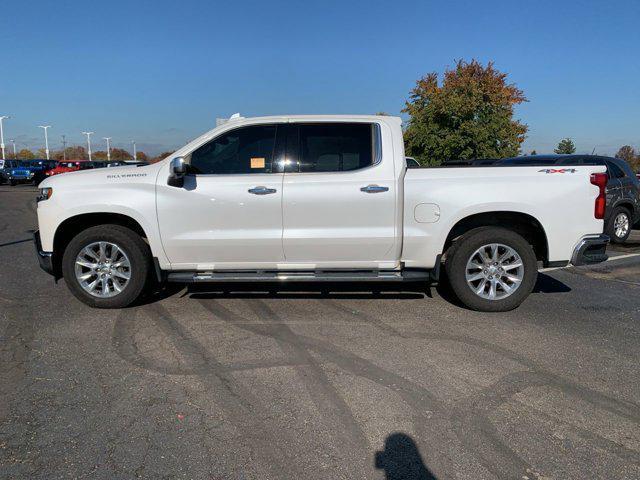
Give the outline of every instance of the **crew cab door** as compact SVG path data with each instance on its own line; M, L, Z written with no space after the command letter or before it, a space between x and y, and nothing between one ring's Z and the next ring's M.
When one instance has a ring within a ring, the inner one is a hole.
M302 268L395 268L399 255L399 235L396 228L397 190L392 147L383 149L381 124L363 122L341 123L292 123L289 127L283 191L283 244L287 264Z
M223 133L198 148L185 158L191 173L186 176L183 187L168 186L166 176L159 175L157 190L157 206L159 227L164 249L173 269L193 269L197 270L274 268L284 260L282 245L282 174L275 159L278 132L281 127L273 124L239 127Z

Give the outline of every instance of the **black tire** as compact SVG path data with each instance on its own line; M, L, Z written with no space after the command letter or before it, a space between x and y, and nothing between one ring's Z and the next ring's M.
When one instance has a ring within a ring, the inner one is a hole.
M500 312L512 310L521 304L532 291L537 279L537 259L532 247L522 236L508 229L495 227L481 227L469 231L458 239L447 252L445 267L448 279L453 292L464 305L473 310L488 312ZM465 278L467 263L474 253L483 246L491 244L501 244L511 248L521 257L523 268L523 277L521 282L514 292L503 298L490 300L482 297L474 292Z
M34 177L33 185L34 183L34 186L38 186L45 178L45 177L44 173L40 172Z
M62 271L65 282L73 295L87 305L97 308L122 308L128 306L138 299L146 285L151 265L151 256L148 246L137 233L123 226L108 224L88 228L78 234L70 241L65 250L62 261ZM92 243L104 241L116 244L128 257L130 264L130 279L121 292L112 297L102 298L94 296L83 289L75 275L75 260L81 250Z
M12 180L9 181L9 182L12 187L16 185L17 183L16 181Z
M631 233L632 228L631 221L631 214L628 209L624 207L619 206L615 207L607 222L605 232L610 238L613 243L624 243L629 237ZM615 225L617 217L626 216L627 228L626 234L619 236L616 233L616 227Z

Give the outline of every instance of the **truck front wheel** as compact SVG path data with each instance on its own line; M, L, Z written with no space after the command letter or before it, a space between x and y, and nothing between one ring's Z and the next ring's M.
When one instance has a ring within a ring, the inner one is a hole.
M454 243L447 253L445 268L453 291L462 303L473 310L492 312L509 311L519 306L531 292L537 279L537 260L532 247L523 237L512 231L503 228L491 227L482 227L467 232Z
M149 274L150 254L148 246L136 232L119 225L101 225L88 228L81 232L72 239L65 250L62 261L62 272L66 283L73 294L88 306L99 308L120 308L128 306L140 296L144 288Z

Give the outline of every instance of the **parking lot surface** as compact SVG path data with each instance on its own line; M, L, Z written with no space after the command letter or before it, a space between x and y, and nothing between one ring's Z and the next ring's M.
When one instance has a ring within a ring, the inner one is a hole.
M452 303L445 289L410 287L402 291L352 284L323 291L314 286L283 289L272 285L234 286L232 291L173 288L137 306L122 310L92 310L73 298L65 286L39 270L29 232L36 227L34 187L0 187L0 478L50 479L54 478L333 479L381 478L398 479L640 479L640 255L640 234L636 231L628 245L610 250L621 257L593 267L549 270L541 273L534 293L515 312L492 314L472 312Z

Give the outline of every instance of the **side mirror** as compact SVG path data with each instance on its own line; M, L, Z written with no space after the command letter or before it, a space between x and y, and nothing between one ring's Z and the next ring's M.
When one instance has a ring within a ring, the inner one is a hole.
M168 185L176 187L182 188L184 184L184 177L187 171L187 166L183 157L176 157L171 160L169 170Z

